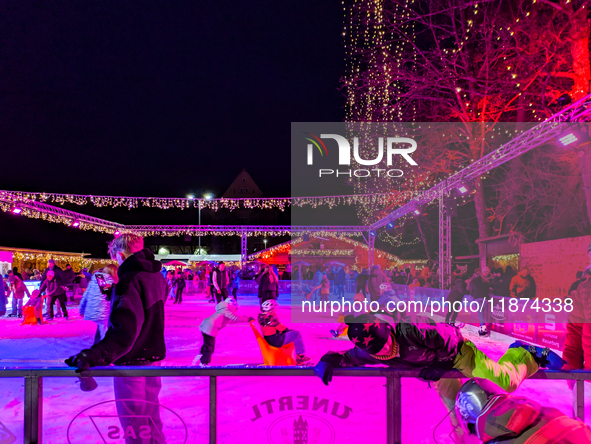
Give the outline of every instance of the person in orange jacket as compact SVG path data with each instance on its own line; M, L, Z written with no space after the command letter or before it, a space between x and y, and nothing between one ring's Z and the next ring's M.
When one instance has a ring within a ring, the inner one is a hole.
M557 409L550 407L544 407L528 398L506 394L490 381L471 379L463 385L457 395L455 409L457 418L465 434L463 439L467 443L478 442L512 444L584 444L591 443L591 431L585 423L568 417Z

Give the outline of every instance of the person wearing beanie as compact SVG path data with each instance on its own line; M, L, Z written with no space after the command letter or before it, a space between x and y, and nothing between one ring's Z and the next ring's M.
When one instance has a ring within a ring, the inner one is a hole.
M539 367L547 367L551 369L561 369L563 360L554 352L517 341L512 344L498 362L491 359L481 351L470 340L465 340L458 329L447 324L437 323L428 318L416 316L409 322L410 318L403 318L395 324L392 318L386 315L363 314L356 317L350 315L345 318L345 322L348 326L348 336L355 347L345 352L328 352L320 360L314 369L315 374L327 385L332 379L333 369L338 368L382 364L392 368L420 369L419 377L425 380L437 382L436 388L442 400L450 412L453 412L457 393L462 384L460 379L446 379L440 380L442 375L453 369L457 369L466 377L487 379L508 392L515 391L525 379L537 372ZM456 426L455 417L451 413L452 425Z
M220 330L230 323L244 323L254 321L253 317L241 316L235 313L238 309L238 302L234 299L229 297L215 305L215 313L204 319L200 325L200 330L203 337L203 344L201 349L200 366L207 366L211 363L211 359L215 349L216 338Z
M42 314L43 298L39 290L34 290L31 295L31 296L27 302L23 307L29 307L29 306L33 307L34 311L34 315L36 319L38 325L42 325L43 323L41 319L42 318ZM22 326L26 321L23 321Z
M567 318L566 334L563 355L566 362L562 370L577 370L582 369L591 370L591 264L584 270L578 286L573 292L571 298L573 307ZM591 244L588 245L587 251L591 263Z
M538 443L551 444L576 444L591 443L591 430L584 422L568 417L560 411L554 408L543 406L525 397L508 395L501 392L487 381L471 379L462 386L458 394L455 405L456 416L465 435L478 438L478 442L491 443L532 444Z

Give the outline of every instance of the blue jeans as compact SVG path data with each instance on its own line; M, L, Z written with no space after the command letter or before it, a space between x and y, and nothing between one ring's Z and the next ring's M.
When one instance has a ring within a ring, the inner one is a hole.
M304 344L303 339L299 331L289 331L285 333L284 340L284 345L289 343L293 343L295 347L296 354L300 355L305 353L305 348Z
M161 377L114 377L114 388L117 411L123 430L127 430L130 425L137 437L133 439L130 435L126 439L126 444L157 444L166 443L162 430L162 422L160 417L159 394L161 387ZM147 363L145 365L160 366L160 362Z
M485 299L478 300L480 304L484 303L484 305L483 309L478 311L478 316L481 327L487 324L489 319L490 305L489 299L485 297Z
M18 311L18 315L22 316L23 312L23 299L17 299L13 294L12 301L12 315L15 316L17 315L17 311Z

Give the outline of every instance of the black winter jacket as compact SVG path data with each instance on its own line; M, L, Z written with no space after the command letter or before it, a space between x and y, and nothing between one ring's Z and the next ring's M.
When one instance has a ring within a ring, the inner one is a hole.
M490 294L490 282L484 278L480 276L476 276L471 279L468 288L471 296L475 299L479 299L488 298Z
M421 323L399 322L394 327L394 336L398 345L398 356L389 360L378 360L360 348L356 347L343 353L331 352L324 355L320 360L328 363L335 368L363 366L367 364L382 364L397 368L422 368L433 366L441 369L452 370L455 359L464 343L464 339L457 328L444 324L437 324L429 318L415 316L412 320L417 320Z
M167 291L167 284L160 271L162 266L149 249L144 249L128 257L119 268L118 273L119 281L116 285L111 304L111 313L109 319L109 328L104 338L87 351L90 366L104 366L113 363L117 365L141 365L146 362L153 362L163 360L166 355L166 348L164 338L164 307Z

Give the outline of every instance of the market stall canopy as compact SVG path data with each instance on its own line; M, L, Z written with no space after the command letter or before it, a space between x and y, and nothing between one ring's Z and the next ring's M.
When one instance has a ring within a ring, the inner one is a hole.
M163 265L168 266L188 266L188 263L182 262L178 260L174 260L167 262L163 262Z
M328 266L333 266L333 265L345 267L346 265L345 263L341 262L334 260L336 261L331 261L323 265Z

